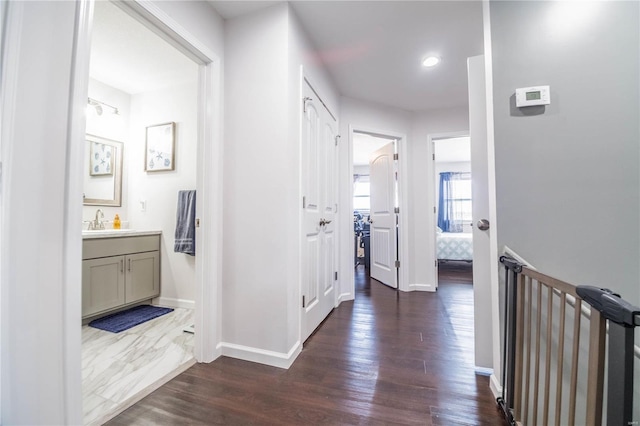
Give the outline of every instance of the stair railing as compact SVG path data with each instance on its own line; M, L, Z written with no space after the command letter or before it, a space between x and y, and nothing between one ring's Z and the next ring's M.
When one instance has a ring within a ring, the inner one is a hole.
M633 394L634 327L640 325L640 309L626 302L609 290L585 286L575 286L531 269L506 255L499 258L505 269L505 280L502 395L497 401L509 425L601 425L603 421L603 399L607 321L609 326L607 409L606 425L632 425ZM582 323L583 314L589 318L588 322Z

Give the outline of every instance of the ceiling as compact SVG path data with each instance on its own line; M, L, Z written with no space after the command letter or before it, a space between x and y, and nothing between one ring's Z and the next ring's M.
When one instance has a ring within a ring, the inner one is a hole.
M466 136L464 137L453 138L434 140L434 146L435 162L471 162L471 151L470 138Z
M90 77L129 94L133 94L157 90L197 79L197 66L194 62L129 15L108 1L95 1L95 7L91 46Z
M316 48L315 55L324 62L341 95L413 111L464 106L468 104L466 58L483 54L482 1L391 1L293 1L289 2ZM209 1L224 19L231 19L279 3L274 1ZM435 68L421 67L421 60L430 55L440 56L442 60Z

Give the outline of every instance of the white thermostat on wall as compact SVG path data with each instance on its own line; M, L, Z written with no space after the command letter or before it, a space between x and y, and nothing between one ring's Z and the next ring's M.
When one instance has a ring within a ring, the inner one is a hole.
M543 105L550 105L550 90L549 86L537 86L535 87L520 88L516 89L516 107L523 107Z

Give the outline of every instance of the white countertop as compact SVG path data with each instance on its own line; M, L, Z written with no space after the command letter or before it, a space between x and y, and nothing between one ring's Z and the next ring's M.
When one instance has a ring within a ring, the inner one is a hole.
M120 237L145 236L143 235L159 235L163 232L159 230L146 230L124 229L106 229L104 230L83 230L82 235L83 239L115 238Z

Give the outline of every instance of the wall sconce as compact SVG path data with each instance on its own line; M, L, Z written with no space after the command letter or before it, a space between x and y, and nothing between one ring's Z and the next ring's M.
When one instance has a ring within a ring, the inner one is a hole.
M115 115L119 115L119 113L118 108L100 101L90 98L88 98L88 105L87 109L89 110L90 107L94 108L95 111L98 116L102 115L105 107L111 110L111 113Z

